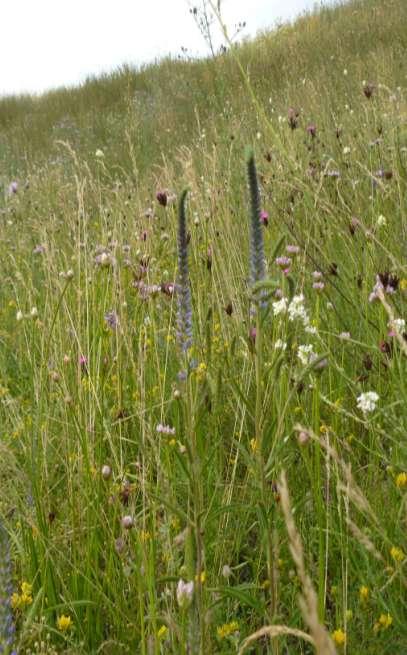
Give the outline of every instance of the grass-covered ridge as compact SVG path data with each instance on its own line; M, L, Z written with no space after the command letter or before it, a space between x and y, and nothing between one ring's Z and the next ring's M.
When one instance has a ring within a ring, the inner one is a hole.
M317 12L213 60L194 62L166 61L138 72L127 69L75 89L57 91L38 97L0 99L0 557L0 645L15 625L18 653L274 653L402 653L407 649L406 592L407 395L406 382L406 230L407 136L406 87L407 5L401 0L367 0Z

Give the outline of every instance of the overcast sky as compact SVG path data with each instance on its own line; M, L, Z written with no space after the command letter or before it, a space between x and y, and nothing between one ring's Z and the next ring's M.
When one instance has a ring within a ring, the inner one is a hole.
M192 55L205 53L205 45L188 11L188 0L0 0L0 18L2 26L0 42L0 95L23 92L40 92L57 86L74 84L82 81L89 75L111 70L124 63L142 64L169 53L178 55L184 45ZM279 19L288 20L305 10L313 7L315 0L223 0L223 10L224 20L231 32L238 21L247 21L246 34L254 35L259 29L273 25ZM202 0L195 0L195 4L199 6Z

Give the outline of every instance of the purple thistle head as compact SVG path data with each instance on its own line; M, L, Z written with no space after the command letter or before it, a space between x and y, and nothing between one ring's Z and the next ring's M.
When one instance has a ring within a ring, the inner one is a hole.
M268 226L269 220L269 215L267 211L263 210L260 213L260 222L266 227Z
M300 112L296 109L292 107L289 107L287 116L288 120L289 127L293 130L297 128L298 127Z
M12 195L17 194L18 190L18 182L16 181L12 181L9 185L8 189L9 195Z
M105 314L104 318L106 323L110 329L115 330L116 330L119 325L119 321L117 313L114 311L110 311Z
M166 207L168 202L168 195L166 191L161 190L156 193L156 198L158 202L161 206Z
M315 138L317 133L317 128L315 124L312 123L308 125L306 129L307 133L313 138Z

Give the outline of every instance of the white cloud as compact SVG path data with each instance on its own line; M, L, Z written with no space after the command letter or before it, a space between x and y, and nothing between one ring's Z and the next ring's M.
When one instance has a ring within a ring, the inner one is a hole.
M178 55L184 45L192 55L205 53L205 45L189 13L187 0L3 0L0 12L0 18L3 26L0 47L1 72L0 77L0 94L28 91L39 92L52 87L77 83L89 75L111 70L126 62L140 64L170 53ZM272 25L276 19L291 18L301 11L312 7L315 0L249 0L224 0L224 18L231 31L237 22L245 20L247 24L246 34L255 34L258 29Z

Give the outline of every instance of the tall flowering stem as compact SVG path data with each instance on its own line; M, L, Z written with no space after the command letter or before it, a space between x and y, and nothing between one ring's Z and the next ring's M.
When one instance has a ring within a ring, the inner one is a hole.
M192 308L188 260L188 241L186 223L186 211L185 207L186 203L187 189L182 192L179 203L178 220L178 268L177 291L178 297L177 320L177 338L182 353L186 354L192 345Z
M250 274L252 284L263 280L265 276L264 255L264 246L262 225L261 216L261 203L257 172L253 149L247 150L247 169L250 197Z
M12 650L15 634L15 625L11 606L12 582L12 568L8 536L4 527L0 522L0 653L7 655L16 655L18 651Z
M254 450L256 456L259 481L260 503L262 516L269 522L271 517L269 494L266 478L264 444L264 425L265 417L264 394L264 376L262 318L260 311L256 311L256 325L254 333L254 350L256 383L254 420L255 446ZM250 199L250 281L252 285L263 281L265 277L264 246L261 216L260 192L253 149L248 149L246 159L247 171ZM274 555L273 532L271 525L267 525L266 532L264 536L267 544L267 565L270 594L270 619L273 620L277 610L276 564ZM254 297L260 306L264 306L260 294ZM264 519L259 523L264 526Z

